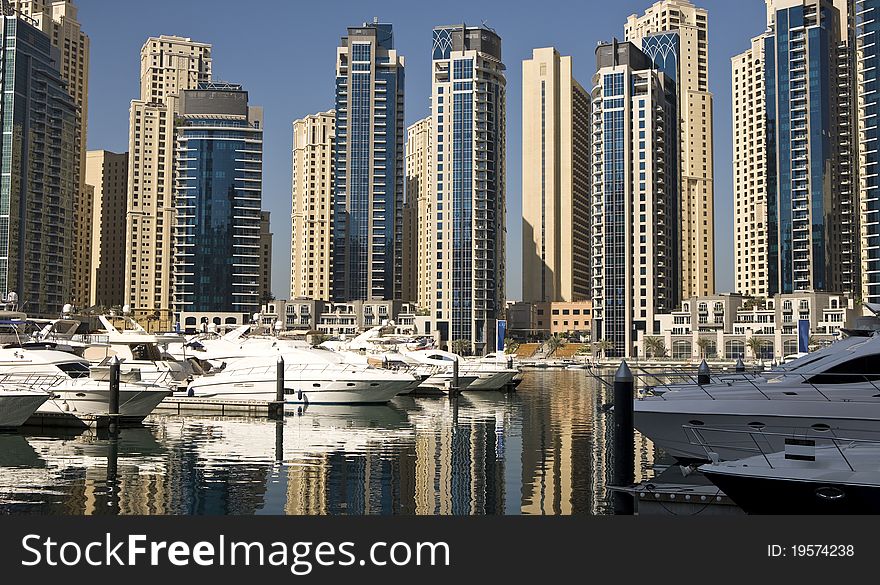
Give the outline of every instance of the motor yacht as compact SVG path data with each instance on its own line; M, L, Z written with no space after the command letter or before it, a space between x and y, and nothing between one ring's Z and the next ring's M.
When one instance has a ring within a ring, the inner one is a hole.
M649 394L636 400L634 407L634 425L655 443L677 458L684 460L708 460L706 452L694 439L695 429L705 428L701 433L705 440L715 445L718 457L723 460L740 459L752 446L750 437L727 434L716 436L714 429L784 433L793 428L803 428L813 435L832 434L860 439L880 439L880 333L867 336L850 336L768 372L746 377L730 377L707 384L694 384L671 387L659 396ZM767 435L779 452L784 446L780 438Z
M759 453L733 461L715 461L698 467L702 473L746 512L752 514L880 514L880 442L828 437L807 437L797 432L780 436L784 441L784 450L777 452L767 452L764 446L767 435L760 433L751 433Z
M234 398L269 401L275 400L276 390L277 356L282 356L285 362L284 381L286 402L294 404L374 404L385 403L398 394L411 391L418 380L411 374L371 366L348 363L330 351L294 348L286 348L276 353L234 358L190 383L188 393L193 396Z
M36 346L32 347L0 347L0 383L15 384L45 394L48 398L36 409L36 413L65 413L89 415L107 415L109 403L109 379L106 368L92 368L89 362L73 354ZM138 423L148 416L163 399L171 394L168 388L139 380L137 372L129 372L120 384L120 417L124 423Z

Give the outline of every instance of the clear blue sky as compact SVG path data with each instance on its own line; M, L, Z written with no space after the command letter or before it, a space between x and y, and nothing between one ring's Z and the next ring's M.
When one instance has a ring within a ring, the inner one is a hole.
M503 57L508 69L508 298L521 297L521 63L535 47L554 46L563 54L573 56L576 77L587 87L594 70L594 52L597 41L623 38L623 25L628 14L641 13L652 2L631 0L539 1L447 0L443 2L326 0L320 1L268 0L256 3L228 0L152 0L148 3L75 0L83 28L91 37L90 117L88 132L89 149L127 150L129 102L139 95L139 51L147 37L163 34L185 36L214 45L214 78L242 83L250 93L251 103L265 107L264 186L263 207L271 212L274 236L273 291L278 298L288 298L291 191L291 122L301 116L333 108L335 46L348 27L377 17L394 25L396 49L406 58L406 119L408 124L428 114L431 31L434 26L462 22L477 25L483 22L495 29L503 39ZM720 292L733 289L730 57L748 48L750 38L763 31L765 24L763 0L706 0L694 3L709 10L710 89L715 95L715 127L716 277Z

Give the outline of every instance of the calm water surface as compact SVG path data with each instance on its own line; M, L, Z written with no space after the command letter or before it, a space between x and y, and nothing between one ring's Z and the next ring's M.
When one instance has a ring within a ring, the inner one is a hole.
M302 414L290 413L282 423L260 418L160 415L149 417L143 428L123 429L117 440L91 433L71 434L33 430L0 435L0 513L9 514L474 514L606 514L611 508L605 486L610 467L611 417L603 408L611 393L582 370L531 370L515 393L466 392L455 401L444 397L399 397L387 406L349 407L309 406ZM655 451L650 442L636 435L636 477L648 478Z

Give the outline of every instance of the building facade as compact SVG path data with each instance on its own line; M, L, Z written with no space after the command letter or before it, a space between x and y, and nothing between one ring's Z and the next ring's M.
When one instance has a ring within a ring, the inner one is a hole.
M522 280L523 300L532 302L575 301L589 298L591 293L590 254L590 95L572 75L572 57L560 55L554 48L534 49L532 58L523 61L523 86L522 189L523 197Z
M769 262L771 247L775 247L777 233L769 231L769 216L772 199L768 197L771 186L767 170L773 150L768 150L764 69L764 36L759 36L752 39L750 48L732 58L732 80L733 173L735 280L735 291L747 295L767 297L776 289L776 265Z
M335 111L331 111L307 116L293 122L293 163L291 265L290 297L296 298L302 297L329 301L331 294L331 258L334 178L333 174L334 158Z
M58 48L60 56L57 67L79 111L79 125L80 163L77 167L79 185L74 204L74 251L72 263L70 298L66 301L83 308L89 304L92 272L90 265L93 236L91 222L80 219L93 217L92 201L92 191L85 188L84 169L86 159L90 49L90 39L82 30L77 18L77 7L70 0L11 0L10 4L19 13L31 19L31 23L49 37L54 47Z
M183 91L197 88L211 79L211 45L176 36L149 37L141 51L140 83L141 97L132 101L130 112L128 194L126 226L125 302L133 308L135 318L158 312L167 317L172 309L172 291L174 286L171 269L174 252L175 194L174 171L175 117L179 110L180 95Z
M430 320L443 342L469 341L475 354L493 351L496 323L504 314L506 261L506 82L501 51L501 38L489 28L457 25L437 27L433 30L431 143L433 147L430 176L434 181L430 194L434 215L423 220L435 228L436 264L430 275L434 281L428 308Z
M850 39L847 1L842 0L777 0L768 4L770 28L764 39L766 116L768 139L774 151L770 163L771 202L768 211L770 230L776 231L777 242L770 241L771 257L768 262L776 264L777 284L770 292L790 293L805 290L854 292L860 288L860 266L853 144L852 100L848 51Z
M239 85L211 82L181 92L176 135L174 253L173 271L174 283L173 305L175 313L218 313L253 314L260 309L261 272L262 146L263 142L262 109L249 105L247 92Z
M71 302L73 293L73 257L77 250L77 235L74 214L80 194L81 133L78 109L59 70L61 52L30 17L14 14L8 5L4 5L1 39L4 52L3 102L0 106L3 132L3 147L0 151L0 293L5 297L13 291L31 316L58 317L64 304Z
M404 191L404 60L394 48L392 25L373 22L350 28L337 49L336 72L336 95L332 267L333 274L331 296L335 300L399 299L401 294L402 260L401 252Z
M880 171L880 135L878 131L877 114L880 109L880 80L878 70L880 59L878 52L880 45L880 0L855 0L854 7L857 14L855 57L857 109L856 142L858 146L859 200L860 207L862 300L873 303L880 303L880 181L877 176Z
M680 222L678 216L678 146L675 83L668 75L655 68L651 59L632 43L615 42L597 47L597 70L593 85L593 190L592 201L593 315L594 339L609 341L614 347L605 353L610 357L632 356L637 338L657 330L656 315L673 310L680 297Z
M126 209L128 176L128 152L119 154L104 150L88 151L86 159L85 183L93 188L92 206L92 240L90 248L90 285L89 306L97 306L106 308L121 307L125 304L124 287Z
M632 42L653 60L656 66L674 80L677 88L677 101L678 118L676 128L680 128L680 214L681 219L682 291L685 296L715 293L714 248L714 198L713 97L708 88L708 15L705 9L696 7L687 0L661 0L653 5L642 16L630 15L625 26L625 40Z
M660 338L665 356L678 360L723 359L727 360L748 359L779 360L798 353L798 325L801 320L809 321L810 350L824 346L840 338L842 329L855 327L862 312L852 299L840 294L804 291L775 295L767 298L745 296L737 293L696 297L686 300L675 310L659 317L661 324ZM647 355L644 343L640 343L640 356Z
M261 211L260 216L260 221L259 244L260 249L259 276L259 290L258 294L260 302L264 302L272 298L272 262L273 234L271 230L271 215L269 211Z
M404 289L409 291L409 297L404 295L405 299L415 301L421 309L428 309L432 300L434 280L433 276L436 253L434 225L430 220L434 214L434 203L431 195L432 183L433 159L431 138L432 118L429 116L418 121L407 128L406 152L406 194L410 215L405 232L409 245L404 248L407 252L404 264L410 270Z

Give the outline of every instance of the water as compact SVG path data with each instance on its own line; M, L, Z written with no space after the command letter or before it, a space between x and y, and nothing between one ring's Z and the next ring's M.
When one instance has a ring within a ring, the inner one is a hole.
M77 434L29 430L0 435L0 514L456 514L607 514L612 506L605 486L610 467L611 417L603 408L611 393L584 371L532 370L514 393L468 392L455 401L442 397L398 397L388 406L348 407L311 406L300 414L290 413L282 423L260 418L160 415L149 417L143 428L123 429L116 440L89 432ZM650 478L654 451L650 442L636 435L636 478Z

